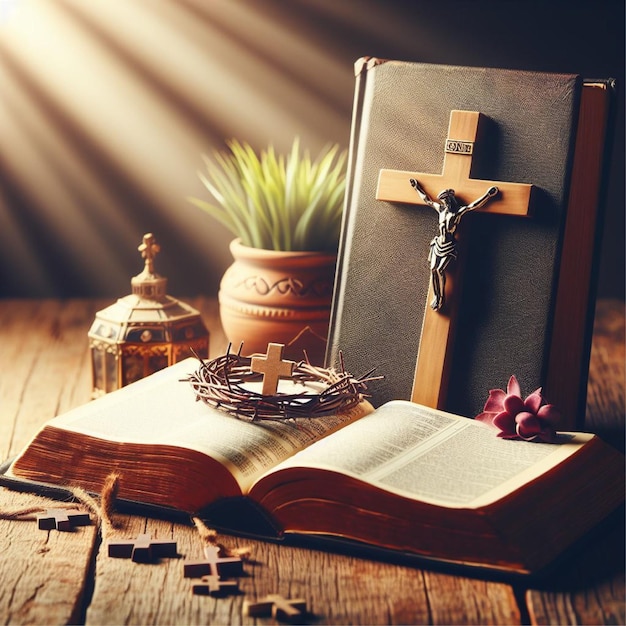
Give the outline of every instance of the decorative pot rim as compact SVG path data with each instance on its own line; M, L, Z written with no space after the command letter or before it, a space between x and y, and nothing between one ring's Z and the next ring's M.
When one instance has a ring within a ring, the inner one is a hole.
M232 256L236 258L244 257L249 259L264 260L273 260L289 258L297 259L316 258L321 260L326 258L329 262L337 260L337 252L321 251L289 251L271 250L252 247L242 244L240 238L235 238L230 242L229 246Z

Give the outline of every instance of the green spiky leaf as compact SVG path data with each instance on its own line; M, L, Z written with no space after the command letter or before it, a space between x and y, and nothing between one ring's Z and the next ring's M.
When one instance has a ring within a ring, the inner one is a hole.
M297 137L287 155L277 155L272 145L258 155L249 144L232 140L228 143L229 153L215 152L212 159L204 156L205 171L198 174L210 198L187 198L193 205L203 210L226 227L247 246L276 250L304 250L337 251L346 181L345 176L346 152L340 150L337 144L326 147L313 161L308 151L302 152Z

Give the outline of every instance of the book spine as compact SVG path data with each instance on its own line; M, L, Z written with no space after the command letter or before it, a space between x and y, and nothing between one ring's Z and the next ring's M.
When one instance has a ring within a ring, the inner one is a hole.
M338 249L334 288L334 295L331 309L328 340L325 358L326 367L338 366L339 360L337 341L334 331L341 327L341 317L343 308L342 276L345 270L344 265L348 258L346 247L350 244L349 237L346 232L352 201L354 185L350 184L346 188L343 211L341 233ZM365 89L368 76L371 69L384 61L373 57L361 57L354 63L355 83L346 177L346 181L352 181L355 174L356 164L365 96Z
M582 91L576 138L576 144L569 195L567 217L565 222L554 321L545 391L546 397L560 409L562 417L559 429L582 430L584 426L588 372L595 307L595 293L598 271L600 237L602 229L604 203L603 198L607 173L606 154L614 92L614 81L585 81Z

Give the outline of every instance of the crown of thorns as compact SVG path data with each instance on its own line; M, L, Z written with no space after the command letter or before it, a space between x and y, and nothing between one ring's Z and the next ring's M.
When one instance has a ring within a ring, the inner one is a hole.
M374 370L357 379L345 371L343 357L340 353L340 371L314 366L306 359L297 363L290 378L295 382L303 385L303 393L277 393L273 395L263 395L245 387L246 383L260 381L263 374L251 371L251 357L241 356L242 345L237 353L231 353L229 344L227 353L208 361L199 358L200 367L185 380L189 381L196 395L196 400L204 402L238 418L250 421L320 417L348 410L366 398L367 382L383 378L371 376ZM324 389L318 393L312 393L312 387L306 383L316 383Z

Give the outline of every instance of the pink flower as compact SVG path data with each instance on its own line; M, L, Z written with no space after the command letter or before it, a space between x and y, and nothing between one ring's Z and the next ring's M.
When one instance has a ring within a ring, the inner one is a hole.
M506 392L500 389L490 390L483 412L474 418L499 429L498 437L509 439L519 439L536 442L555 442L556 434L553 424L559 419L559 411L551 404L546 404L539 388L522 400L520 386L514 374L509 380Z

